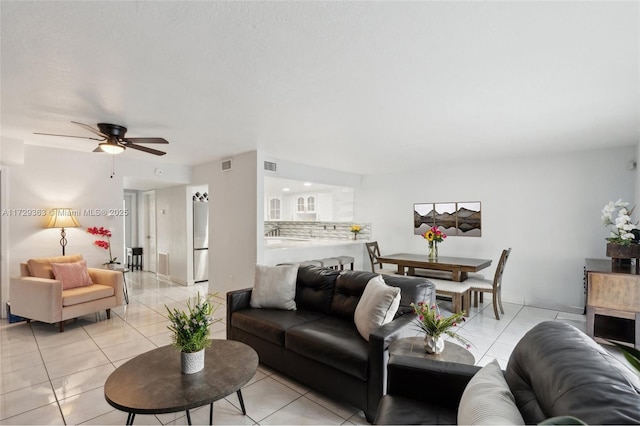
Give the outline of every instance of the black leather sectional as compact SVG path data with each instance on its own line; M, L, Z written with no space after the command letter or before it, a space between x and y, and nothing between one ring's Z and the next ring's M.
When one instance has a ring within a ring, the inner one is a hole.
M557 418L570 416L590 425L605 424L640 424L640 380L637 374L623 365L618 359L579 330L567 323L547 321L536 325L521 339L512 352L504 375L519 410L526 424L537 424L552 418L548 424L571 424ZM388 394L382 399L375 424L456 424L459 404L463 391L472 377L481 367L441 362L437 363L415 357L391 356L388 368ZM437 384L433 386L424 386L424 382Z
M251 288L227 293L227 338L243 342L254 348L259 354L260 362L328 395L362 409L369 421L373 419L386 386L386 370L389 344L398 338L410 334L415 336L416 329L412 323L415 319L409 304L418 301L435 302L435 289L433 284L422 278L397 276L383 276L387 284L401 288L401 298L400 307L393 321L380 327L370 335L369 343L359 335L354 322L354 312L366 285L376 274L358 271L339 271L312 266L299 266L295 297L297 310L291 311L272 309L254 309L250 307Z

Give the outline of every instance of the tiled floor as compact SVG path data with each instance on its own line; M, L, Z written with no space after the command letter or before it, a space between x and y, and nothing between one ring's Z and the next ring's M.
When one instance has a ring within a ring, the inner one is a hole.
M64 333L59 333L57 326L34 322L10 324L5 320L0 324L0 424L125 424L126 414L112 408L104 399L103 386L106 379L114 369L136 355L170 343L165 306L186 308L185 301L199 293L207 293L206 286L185 287L157 279L151 273L131 272L127 274L131 304L113 310L114 315L107 321L105 313L87 316L67 324ZM367 424L362 413L356 408L331 399L264 366L260 366L256 375L242 391L249 415L242 416L236 394L214 403L214 424L273 424L288 425L311 424ZM472 308L469 319L461 326L460 333L473 343L471 350L479 366L497 358L504 369L515 343L536 323L547 320L568 321L584 330L585 320L583 316L512 304L504 304L506 313L499 322L495 319L489 296L480 308ZM172 414L136 416L134 424L187 424L184 412ZM221 305L215 314L223 320L213 325L212 338L225 339L225 300L219 298ZM208 406L192 411L193 424L206 424L208 420ZM442 309L446 310L448 303L442 302Z

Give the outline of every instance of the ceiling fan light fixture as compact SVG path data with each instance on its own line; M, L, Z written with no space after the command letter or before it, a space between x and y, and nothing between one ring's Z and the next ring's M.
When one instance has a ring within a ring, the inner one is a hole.
M122 145L113 143L105 142L98 144L101 150L109 154L114 155L122 153L126 149Z

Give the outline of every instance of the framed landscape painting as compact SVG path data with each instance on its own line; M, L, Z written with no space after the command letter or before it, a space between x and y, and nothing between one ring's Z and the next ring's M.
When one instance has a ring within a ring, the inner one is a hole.
M481 204L478 200L477 202L458 202L436 203L418 203L414 204L414 235L421 235L434 225L449 236L464 236L481 237Z

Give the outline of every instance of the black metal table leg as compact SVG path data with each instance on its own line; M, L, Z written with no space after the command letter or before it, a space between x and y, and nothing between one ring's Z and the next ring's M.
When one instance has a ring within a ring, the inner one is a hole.
M209 425L213 425L213 405L214 407L213 401L210 405Z
M135 413L128 413L127 422L126 420L126 425L133 425L133 422L135 417Z
M192 425L190 414L189 410L186 410L187 421L188 425Z
M126 277L126 273L127 272L123 271L123 285L124 283L123 291L126 304L129 304L128 290L127 286Z
M237 392L237 396L238 396L241 407L241 409L243 413L243 415L247 415L243 399L241 392L241 390L238 390Z

